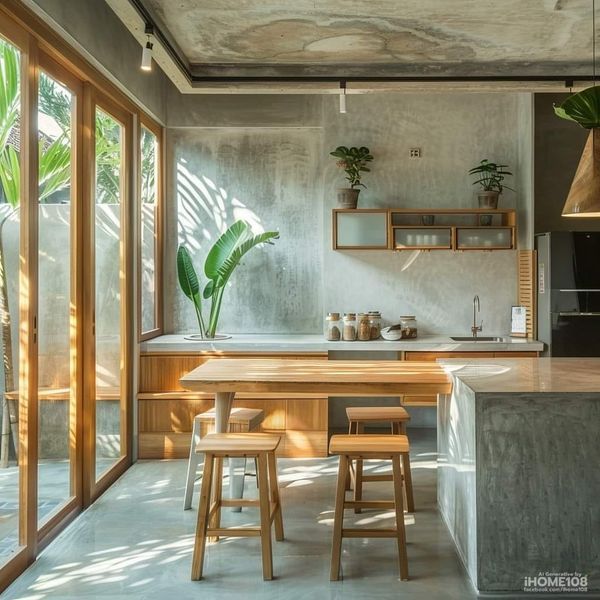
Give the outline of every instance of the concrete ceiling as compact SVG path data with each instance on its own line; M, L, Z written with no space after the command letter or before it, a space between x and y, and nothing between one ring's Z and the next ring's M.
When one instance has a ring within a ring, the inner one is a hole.
M499 76L566 76L588 75L591 71L592 35L591 0L234 0L106 0L132 30L131 5L136 6L139 20L140 9L152 18L168 41L182 69L192 78L221 77L329 77L344 79L363 77L442 76L446 77Z

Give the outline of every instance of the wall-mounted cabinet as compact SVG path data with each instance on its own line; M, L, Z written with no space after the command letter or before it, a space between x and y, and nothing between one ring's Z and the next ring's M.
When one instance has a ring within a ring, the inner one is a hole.
M515 249L516 245L516 212L511 209L492 210L478 209L359 209L352 210L341 209L334 209L332 218L333 226L333 250L365 249L414 250L495 250Z

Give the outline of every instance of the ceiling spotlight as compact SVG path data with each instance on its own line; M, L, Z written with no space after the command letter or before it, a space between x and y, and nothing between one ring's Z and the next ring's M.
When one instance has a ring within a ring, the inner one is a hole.
M339 112L343 114L347 113L346 104L346 82L341 80L340 85L339 108Z
M152 67L152 56L153 44L151 40L153 35L153 29L151 25L146 25L145 32L147 37L147 41L143 49L142 56L141 65L141 69L145 71L151 71Z

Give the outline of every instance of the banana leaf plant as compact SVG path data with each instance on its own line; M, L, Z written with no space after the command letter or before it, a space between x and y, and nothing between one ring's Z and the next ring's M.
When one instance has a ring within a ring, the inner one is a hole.
M193 302L201 337L214 338L216 334L223 297L228 281L244 256L253 248L261 244L273 244L273 240L280 238L277 231L270 231L259 234L253 234L250 225L243 220L239 220L234 223L222 234L209 251L204 264L204 273L208 281L205 285L202 292L202 299L210 301L210 311L206 327L202 314L202 307L200 295L200 283L188 251L184 245L180 245L177 255L177 269L180 286L183 292Z
M600 128L600 86L593 86L570 96L559 106L554 105L554 112L558 117L575 122L586 129Z

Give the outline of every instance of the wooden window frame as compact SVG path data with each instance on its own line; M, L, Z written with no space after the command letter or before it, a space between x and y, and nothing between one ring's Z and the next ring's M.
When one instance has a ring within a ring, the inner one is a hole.
M163 129L132 100L69 45L36 14L17 0L3 0L0 6L0 35L21 51L21 227L20 254L22 265L20 275L19 392L19 541L14 553L0 564L0 592L34 561L41 550L83 509L96 499L132 464L134 399L133 380L136 341L134 284L137 249L134 245L137 238L136 224L139 191L137 151L141 122L149 129L160 133L160 221L158 267L162 278L164 156ZM73 252L78 258L71 263L72 281L77 281L78 291L72 316L81 326L70 342L76 345L77 376L70 381L75 390L75 410L71 412L71 452L75 451L72 497L38 528L37 515L38 451L38 354L36 330L38 303L37 253L38 245L37 201L38 185L38 162L37 99L40 68L62 80L77 81L83 92L77 103L78 119L75 135L75 176L72 182L78 202L73 206L72 225L76 230L73 239ZM85 270L90 258L88 237L92 205L94 177L88 167L93 156L92 118L94 101L98 99L127 113L126 153L130 160L124 173L127 191L123 199L123 232L124 266L121 352L126 361L122 368L121 391L121 431L124 455L96 481L95 476L95 415L94 390L90 390L90 380L95 384L95 362L89 376L90 346L94 343L92 314L94 297L84 283ZM162 280L157 279L160 324L162 328Z
M137 313L138 317L137 321L138 341L141 342L162 335L164 331L163 310L163 300L164 296L163 281L164 222L165 209L164 204L164 159L165 155L163 129L160 125L142 113L139 120L137 145L138 159L140 166L138 170L138 184L136 220L137 244ZM142 256L141 217L142 204L141 191L141 135L143 127L155 136L157 141L157 163L155 242L155 269L154 328L147 331L142 331Z

